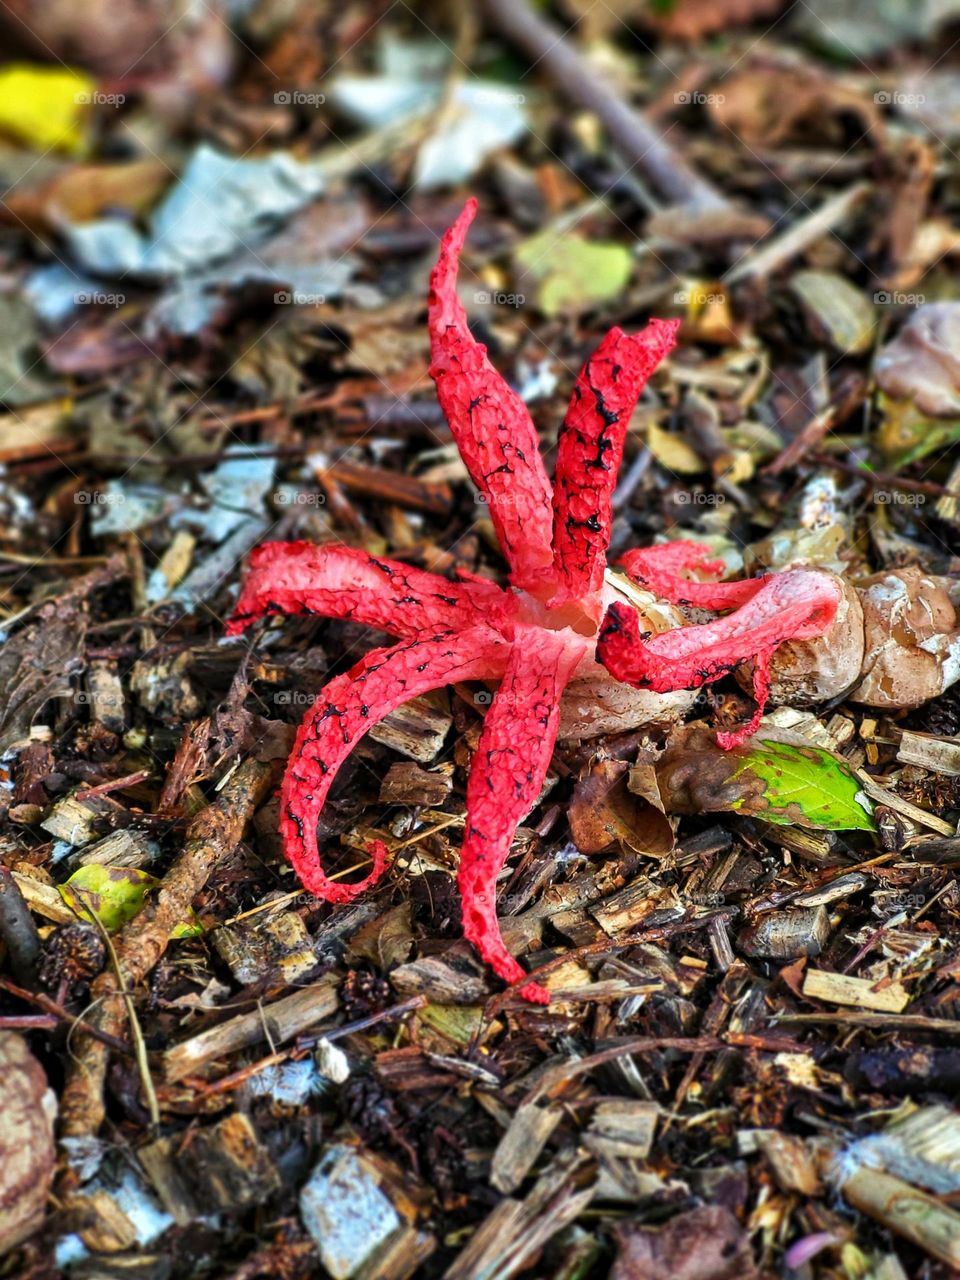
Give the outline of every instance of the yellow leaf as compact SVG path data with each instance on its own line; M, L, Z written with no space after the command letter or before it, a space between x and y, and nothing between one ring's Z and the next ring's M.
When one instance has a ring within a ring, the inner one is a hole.
M678 435L665 431L652 421L647 428L647 444L656 461L669 470L680 475L693 475L707 470L706 464L692 448Z
M96 92L96 82L84 74L67 68L38 66L16 62L0 69L0 131L38 150L56 149L72 153L80 151L84 143L83 114Z
M161 882L151 874L140 869L89 864L79 868L65 883L57 886L65 903L83 920L92 921L94 915L107 932L114 933L142 910L147 894L159 887ZM203 932L191 910L191 920L177 925L171 933L171 937L184 937Z

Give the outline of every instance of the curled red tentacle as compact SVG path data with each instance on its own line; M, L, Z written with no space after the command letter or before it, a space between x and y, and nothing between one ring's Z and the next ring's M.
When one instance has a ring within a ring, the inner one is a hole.
M600 589L611 532L612 501L630 418L648 378L675 344L679 321L652 320L641 333L628 335L618 328L610 330L579 373L559 437L555 478L553 546L559 589L554 604L580 598Z
M626 552L619 562L631 578L660 598L678 604L687 604L711 610L735 609L750 600L763 586L763 577L725 583L703 582L681 576L683 571L704 573L716 577L727 571L723 559L714 558L708 546L688 540L680 540Z
M316 831L317 821L338 769L366 731L400 705L425 692L456 681L500 677L506 665L511 645L494 631L485 627L475 627L458 632L447 632L371 652L349 672L330 681L319 693L298 732L282 784L280 828L286 855L306 889L329 902L348 902L376 881L386 865L386 850L373 848L374 866L370 874L359 883L344 884L331 880L322 869Z
M258 618L273 613L295 614L311 613L333 618L349 618L405 638L416 638L426 630L454 628L483 623L492 607L505 599L503 592L492 582L457 583L401 562L375 557L362 550L339 544L317 545L303 541L265 543L252 552L245 584L225 633L237 635Z
M559 700L565 686L583 654L584 646L572 645L562 632L541 632L531 646L519 641L512 651L506 673L487 714L467 784L467 818L458 879L462 897L464 935L474 944L484 960L508 983L519 982L526 974L504 945L496 912L496 882L507 856L518 823L532 807L540 793L553 752L559 721ZM549 992L532 981L521 988L520 995L533 1003L549 1003Z
M762 579L760 588L735 613L707 623L678 629L647 638L641 637L636 612L621 603L610 606L598 639L597 658L616 678L634 686L661 692L694 688L721 678L745 660L758 659L754 688L759 710L745 730L723 735L722 747L735 745L758 725L769 690L769 656L778 645L791 639L810 639L823 634L835 618L842 591L834 577L814 570L794 569Z
M436 383L438 397L463 460L488 509L516 586L527 588L539 586L552 559L550 510L551 488L540 456L537 432L524 403L490 363L484 346L474 341L456 291L459 254L476 211L476 200L470 199L454 225L443 235L438 260L431 276L428 315L432 353L431 374Z

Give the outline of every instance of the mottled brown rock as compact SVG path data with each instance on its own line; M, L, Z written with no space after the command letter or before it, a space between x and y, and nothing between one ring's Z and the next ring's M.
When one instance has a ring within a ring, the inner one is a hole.
M852 700L880 708L906 708L918 706L939 695L960 677L960 631L956 630L956 612L943 585L914 565L906 568L874 575L858 585L864 617L865 648L862 679L849 695Z
M0 1257L33 1234L42 1223L54 1165L53 1123L55 1104L41 1066L32 1056L23 1038L11 1032L0 1032Z

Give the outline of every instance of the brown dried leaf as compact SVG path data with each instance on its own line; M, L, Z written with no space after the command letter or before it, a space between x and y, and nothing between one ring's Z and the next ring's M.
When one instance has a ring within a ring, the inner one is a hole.
M628 783L628 766L624 761L604 760L596 764L575 786L568 814L572 838L578 850L586 854L601 853L615 843L648 856L663 857L674 847L674 832L659 803L655 784L642 789L642 794L635 794L634 789L641 789L640 781Z
M42 1223L54 1166L53 1119L55 1104L43 1071L20 1036L9 1032L0 1032L0 1189L0 1258L36 1231Z
M367 959L381 972L388 972L408 960L414 945L411 917L411 904L407 902L390 909L363 926L353 937L348 950L351 956Z
M843 142L850 115L859 118L864 131L879 143L885 131L878 106L858 92L847 88L812 67L756 60L737 74L723 78L722 92L707 95L708 109L716 121L749 146L781 146L787 143L809 144L815 139L819 145Z
M909 400L920 413L935 417L960 417L960 302L945 301L923 305L916 310L895 338L883 346L877 355L875 369L878 387L894 400Z
M619 1248L618 1258L610 1274L610 1280L660 1280L668 1275L673 1280L757 1280L758 1274L747 1234L730 1211L722 1206L704 1206L679 1215L657 1231L629 1222L621 1223L616 1230Z

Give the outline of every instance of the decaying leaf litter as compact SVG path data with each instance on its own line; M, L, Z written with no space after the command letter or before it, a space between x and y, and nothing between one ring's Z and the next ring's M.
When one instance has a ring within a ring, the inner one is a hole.
M10 1275L618 1276L948 1276L960 1267L954 1010L957 794L957 432L953 13L898 6L679 3L664 13L566 4L549 12L488 0L480 8L274 9L189 13L171 31L153 10L11 6L18 60L0 69L3 203L0 739L4 747L0 868L2 1131L0 1266ZM469 829L465 784L499 691L494 673L406 701L356 743L318 817L317 841L334 885L363 879L376 841L388 870L379 884L339 906L304 893L283 856L277 792L297 728L322 690L383 643L351 617L300 613L224 637L256 546L296 541L455 582L507 583L503 513L457 452L428 378L427 281L441 238L471 193L480 199L458 286L471 332L531 414L549 478L575 373L613 325L636 334L651 317L681 321L676 349L652 376L628 424L608 532L628 633L640 607L662 612L605 665L637 684L580 679L496 889L503 945L551 996L535 1008L490 973L463 938L454 876ZM794 574L829 584L833 610L811 636L750 647L747 624ZM671 653L719 630L745 641L694 681L682 662L661 693L643 655ZM772 693L757 734L733 745L763 702ZM668 700L648 719L639 699Z

